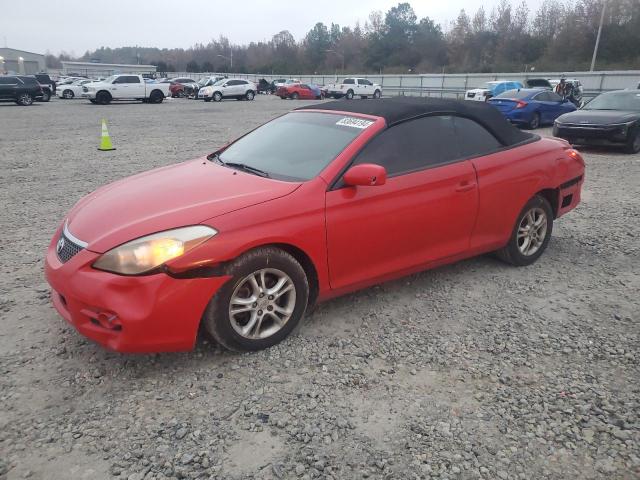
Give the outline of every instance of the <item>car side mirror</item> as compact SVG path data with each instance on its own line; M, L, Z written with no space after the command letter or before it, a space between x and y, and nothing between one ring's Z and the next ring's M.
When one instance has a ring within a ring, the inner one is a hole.
M352 167L345 173L343 178L346 185L353 186L375 186L384 185L386 182L387 173L385 168L376 164L361 164Z

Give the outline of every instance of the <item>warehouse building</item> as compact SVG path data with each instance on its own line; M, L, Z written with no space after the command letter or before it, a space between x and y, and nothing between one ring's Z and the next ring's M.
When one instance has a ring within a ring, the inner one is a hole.
M122 64L110 64L91 62L62 61L62 74L69 75L80 75L90 77L106 77L114 74L131 73L135 74L156 73L156 66L152 65Z
M5 47L0 49L0 74L6 73L25 74L27 75L45 71L46 67L44 55Z

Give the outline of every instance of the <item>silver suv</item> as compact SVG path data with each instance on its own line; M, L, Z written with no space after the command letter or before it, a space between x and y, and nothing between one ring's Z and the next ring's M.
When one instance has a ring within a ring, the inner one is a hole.
M252 82L247 80L241 79L226 78L215 82L213 85L200 88L198 92L198 99L202 99L206 102L214 101L218 102L225 98L234 98L238 100L244 99L249 100L254 100L257 89L256 85Z

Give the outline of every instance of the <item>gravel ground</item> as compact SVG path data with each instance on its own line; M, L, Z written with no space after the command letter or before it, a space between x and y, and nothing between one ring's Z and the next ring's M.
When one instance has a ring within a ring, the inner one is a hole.
M57 224L79 197L108 182L141 171L203 155L250 128L295 106L270 96L251 102L229 101L217 104L174 99L161 105L123 104L100 107L77 100L39 104L26 108L0 103L0 226L4 236L0 252L0 478L67 479L313 479L412 479L416 478L467 479L640 479L640 297L640 157L601 150L586 150L587 175L582 205L557 223L547 253L532 267L516 269L486 256L405 278L318 305L292 337L270 350L251 354L229 354L202 337L193 353L140 356L112 354L82 338L53 311L43 273L43 253ZM106 118L117 151L97 152L101 118Z

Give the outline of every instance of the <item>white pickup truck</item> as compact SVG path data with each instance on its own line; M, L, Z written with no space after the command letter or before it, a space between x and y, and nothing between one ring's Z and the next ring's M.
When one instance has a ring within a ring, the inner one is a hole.
M169 96L170 83L146 83L144 79L141 75L124 74L110 76L103 81L87 84L82 87L82 98L88 98L92 103L99 104L108 104L113 100L141 100L145 103L161 103L165 97Z
M362 98L372 97L377 99L381 97L382 93L382 87L363 78L345 78L341 83L329 84L326 88L327 90L326 97L340 98L344 96L347 99L352 99L356 96L360 96Z

